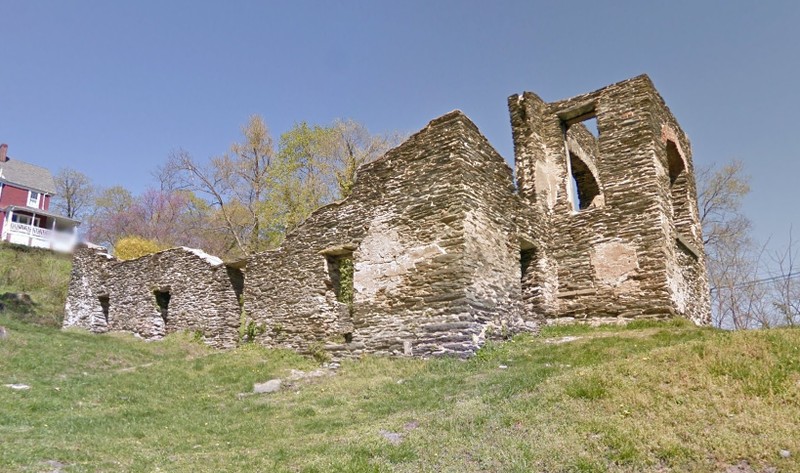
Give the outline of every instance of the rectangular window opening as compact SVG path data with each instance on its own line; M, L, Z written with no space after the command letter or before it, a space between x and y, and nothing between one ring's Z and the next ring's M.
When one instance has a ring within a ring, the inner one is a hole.
M35 191L29 191L28 204L29 207L33 207L38 208L39 206L40 197L40 193L39 193Z
M110 299L108 295L102 295L98 297L98 299L104 320L107 326L109 319Z
M529 248L525 249L520 249L520 256L521 280L523 284L529 281L533 276L536 262L535 253L535 248Z
M584 125L587 130L597 139L600 135L596 116L593 116L584 120L580 123Z
M32 219L32 217L27 215L14 213L12 216L12 222L27 225L31 225Z
M171 297L170 292L167 288L167 290L158 290L154 291L156 303L160 311L161 317L166 325L168 318L168 308Z
M334 293L338 302L352 305L354 289L353 282L354 268L352 252L342 254L328 255L326 257L329 276L332 284Z

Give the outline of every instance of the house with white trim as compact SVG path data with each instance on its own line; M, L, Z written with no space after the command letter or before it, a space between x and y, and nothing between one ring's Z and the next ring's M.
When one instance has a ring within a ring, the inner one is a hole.
M48 249L63 252L71 252L77 242L77 229L79 221L49 211L51 199L56 191L55 183L49 169L14 159L8 156L8 145L3 143L0 147L0 239L7 242Z

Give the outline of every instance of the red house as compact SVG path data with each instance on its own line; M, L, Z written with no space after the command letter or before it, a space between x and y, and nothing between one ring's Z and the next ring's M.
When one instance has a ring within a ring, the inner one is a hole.
M50 201L55 192L55 183L49 170L8 157L7 153L8 145L3 143L0 147L0 233L2 241L65 252L71 251L77 242L77 228L79 221L49 212Z

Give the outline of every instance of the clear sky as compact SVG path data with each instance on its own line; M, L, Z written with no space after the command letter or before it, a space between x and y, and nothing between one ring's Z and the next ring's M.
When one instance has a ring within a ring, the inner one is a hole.
M514 158L505 98L526 89L549 101L587 92L642 73L648 73L692 141L695 165L741 159L752 178L752 192L745 207L759 238L785 241L791 224L800 239L798 119L800 108L800 3L796 1L501 1L202 1L0 0L0 141L8 143L10 156L53 169L70 167L88 174L98 185L123 185L138 193L153 183L151 173L173 149L182 148L201 158L224 153L250 114L261 114L276 138L297 121L326 124L337 118L354 118L375 131L415 132L432 119L456 108L465 111L507 161Z

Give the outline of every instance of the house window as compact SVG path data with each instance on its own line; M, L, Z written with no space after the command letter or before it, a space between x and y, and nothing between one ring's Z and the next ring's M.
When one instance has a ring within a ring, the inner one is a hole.
M40 226L40 217L32 217L28 215L14 213L12 216L12 222L28 225Z
M2 196L2 191L4 186L3 183L0 183L0 196Z
M40 199L41 195L39 192L33 191L29 191L28 202L28 206L30 207L39 208Z

